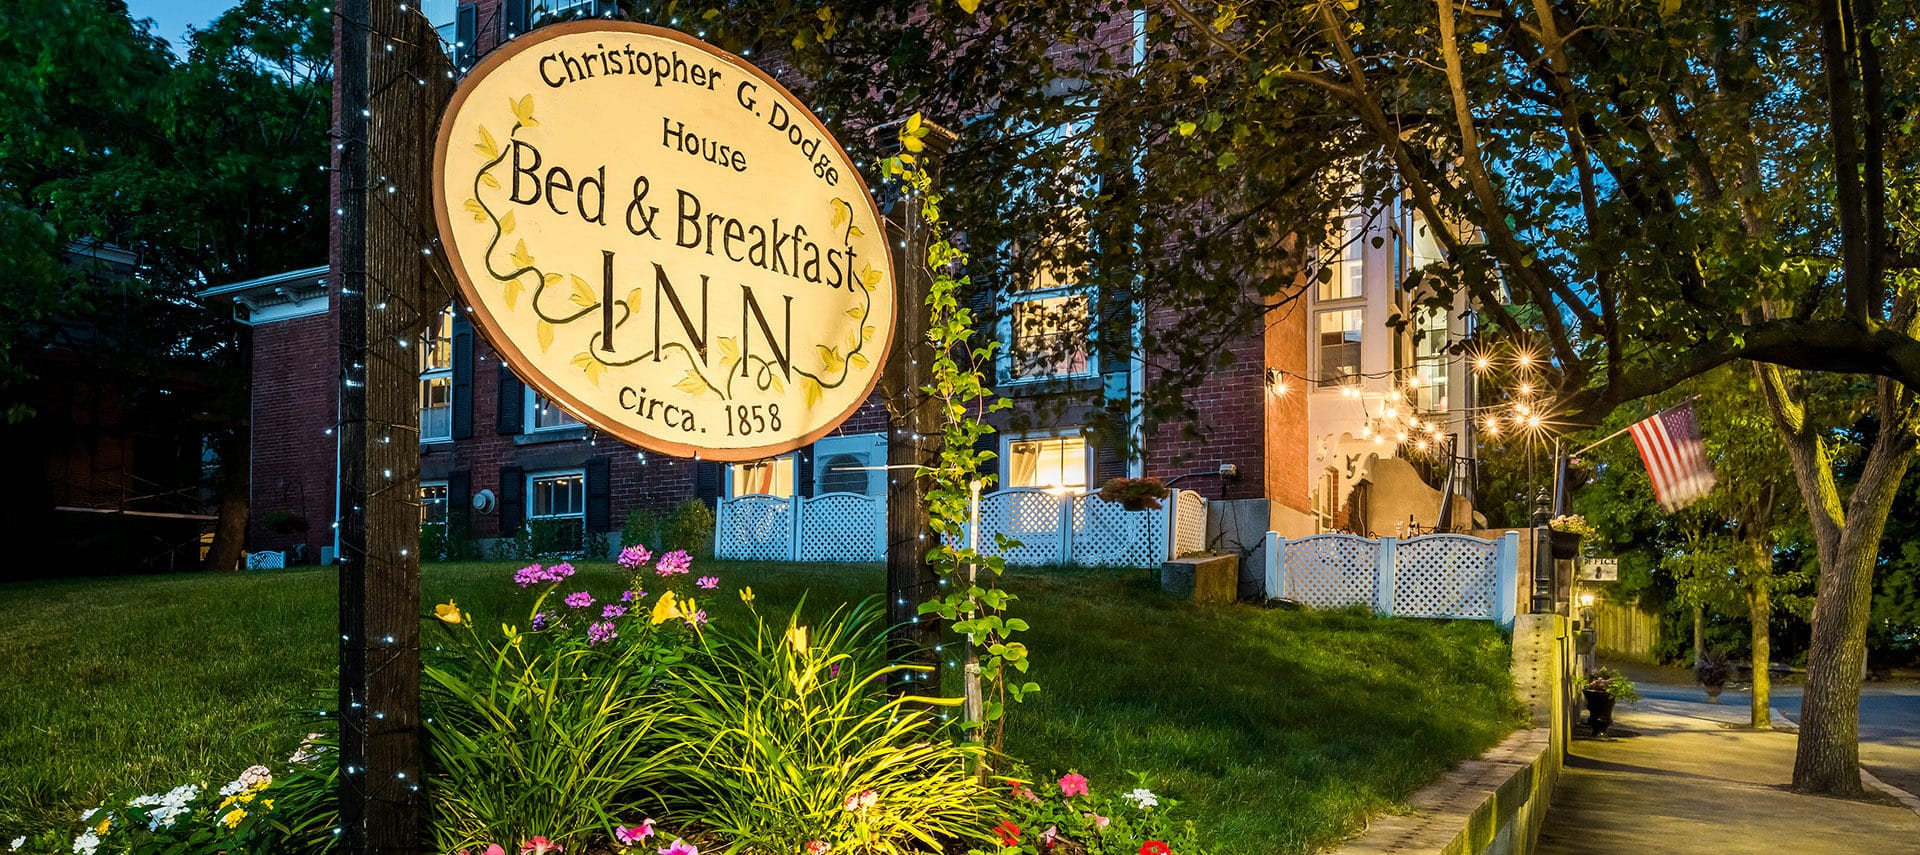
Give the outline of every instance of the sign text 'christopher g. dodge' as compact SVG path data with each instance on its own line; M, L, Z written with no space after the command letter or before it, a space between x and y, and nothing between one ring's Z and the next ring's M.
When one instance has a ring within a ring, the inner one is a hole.
M808 442L842 422L870 393L891 340L896 291L881 222L858 171L817 119L789 93L748 63L677 33L634 24L591 22L549 27L495 51L462 84L441 127L435 178L441 234L475 321L522 379L582 420L646 448L730 460L761 458Z

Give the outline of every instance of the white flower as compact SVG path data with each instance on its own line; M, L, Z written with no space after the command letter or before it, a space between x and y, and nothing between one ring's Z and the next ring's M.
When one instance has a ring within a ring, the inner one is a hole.
M94 831L89 830L75 838L71 851L77 855L94 855L100 844L100 839Z
M271 783L272 777L270 770L265 765L254 765L243 771L237 780L245 789L252 789L263 788Z
M226 784L218 791L220 796L230 796L238 794L245 789L245 785L241 782L236 780Z
M162 828L170 828L180 816L191 812L187 807L175 805L169 805L150 813L149 826L150 831L157 831Z
M84 811L79 818L83 822L90 821L91 817L99 812L103 808L98 807Z
M1123 794L1123 798L1135 803L1141 810L1149 809L1158 805L1158 799L1152 792L1144 788L1137 788L1130 792Z
M17 837L11 842L10 849L13 851L17 851L26 843L26 838L24 835Z

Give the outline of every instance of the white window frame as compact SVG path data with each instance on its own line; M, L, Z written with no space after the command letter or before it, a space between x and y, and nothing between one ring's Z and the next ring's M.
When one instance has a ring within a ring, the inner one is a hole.
M1310 345L1313 385L1314 389L1336 389L1349 383L1358 382L1364 375L1366 312L1364 303L1357 301L1342 301L1331 306L1316 305L1311 316ZM1353 342L1359 350L1353 373L1346 378L1327 379L1322 357L1324 345L1321 319L1327 315L1349 311L1358 312L1360 321L1356 328L1360 337Z
M453 371L451 320L453 311L451 305L431 322L429 328L423 331L418 343L420 368L418 378L422 391L417 423L421 444L451 442L452 413L458 405L452 379ZM429 381L444 380L448 390L444 432L429 433L426 416L428 409L426 403L425 388ZM431 353L430 338L432 328L443 325L448 333L443 344L448 356L445 367L428 367L424 365Z
M1037 282L1040 277L1054 275L1054 284L1044 287L1001 288L996 301L998 312L995 335L1002 344L995 356L996 375L1000 386L1017 386L1056 383L1100 376L1098 328L1100 307L1093 287L1078 280L1084 278L1072 271L1062 271L1064 279L1048 271L1036 268L1028 274ZM1085 367L1079 370L1023 376L1016 375L1014 321L1019 304L1063 298L1081 298L1085 305ZM1080 206L1067 206L1057 210L1057 216L1069 226L1048 237L1062 241L1077 240L1084 246L1093 248L1092 230ZM1056 135L1063 142L1082 137L1092 130L1089 123L1070 123L1042 131L1044 136ZM1098 193L1098 176L1080 176L1082 191L1090 198ZM1083 82L1061 78L1052 85L1066 91L1077 89Z
M791 470L792 491L780 498L793 498L799 494L799 467L797 454L790 453L785 455L753 461L727 464L724 469L724 494L730 498L738 498L734 488L735 473L739 467L784 461ZM749 495L768 495L766 494L745 494Z
M1053 430L1032 431L1016 433L1002 433L999 451L999 484L1006 488L1015 488L1011 481L1012 445L1021 442L1055 439L1079 439L1083 448L1083 484L1077 492L1070 487L1060 488L1074 495L1084 495L1097 489L1093 482L1096 467L1095 450L1085 432L1075 428ZM1052 492L1052 488L1034 488Z
M562 414L569 420L566 424L542 426L538 424L538 415L540 411L540 402L547 399L531 386L524 386L523 392L522 433L526 434L573 430L583 427L583 423L562 409L552 405L551 401L546 402L554 411Z
M580 519L584 525L587 502L585 478L585 470L581 468L572 468L535 472L526 474L524 515L526 520L553 519ZM581 479L580 506L578 513L548 514L536 513L536 484L543 480L551 480L574 477Z
M424 480L418 483L421 506L421 525L439 525L444 527L451 516L451 511L453 498L450 493L449 482L442 480ZM442 519L436 521L428 518L426 510L425 490L436 487L448 492L444 500L444 513Z

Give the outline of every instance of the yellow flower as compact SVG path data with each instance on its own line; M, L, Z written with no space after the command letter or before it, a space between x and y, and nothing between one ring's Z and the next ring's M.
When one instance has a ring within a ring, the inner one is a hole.
M262 801L263 808L270 811L273 807L273 803L274 803L272 799L266 799Z
M738 593L743 603L751 604L754 600L754 594L750 586L740 588Z
M651 624L657 625L681 616L674 592L668 591L657 601L651 611Z
M789 629L786 635L786 639L796 656L804 656L809 648L809 628L805 626L796 626Z
M458 625L463 622L464 617L457 607L456 602L450 599L447 603L434 606L435 616L439 619L449 624Z
M94 829L97 835L104 835L108 833L111 821L111 817L106 817Z
M680 616L697 629L699 625L696 622L698 608L696 602L690 597L681 601L679 606Z
M235 827L246 818L247 812L241 808L234 808L222 817L222 823L230 829Z

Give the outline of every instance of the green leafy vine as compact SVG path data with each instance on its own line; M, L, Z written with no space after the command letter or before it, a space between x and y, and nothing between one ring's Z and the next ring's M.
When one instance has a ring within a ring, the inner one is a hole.
M1005 570L1004 551L1019 544L999 533L994 534L997 549L988 553L969 543L968 530L973 484L991 481L981 468L997 454L976 449L977 440L993 431L982 419L985 414L1010 407L1011 401L994 396L986 378L999 342L976 336L974 312L960 301L969 280L963 273L968 257L947 238L939 207L943 197L918 161L930 129L916 113L902 127L899 136L902 152L884 161L885 174L902 182L919 205L919 213L929 233L926 261L933 275L927 298L932 382L922 390L938 401L944 429L939 464L921 474L931 482L927 500L935 544L928 558L946 582L942 597L920 604L920 613L937 613L966 638L979 667L983 699L980 725L991 727L991 743L997 751L1004 747L1006 707L1039 690L1039 685L1025 678L1030 666L1027 646L1013 637L1029 628L1025 620L1005 616L1014 595L997 585Z

